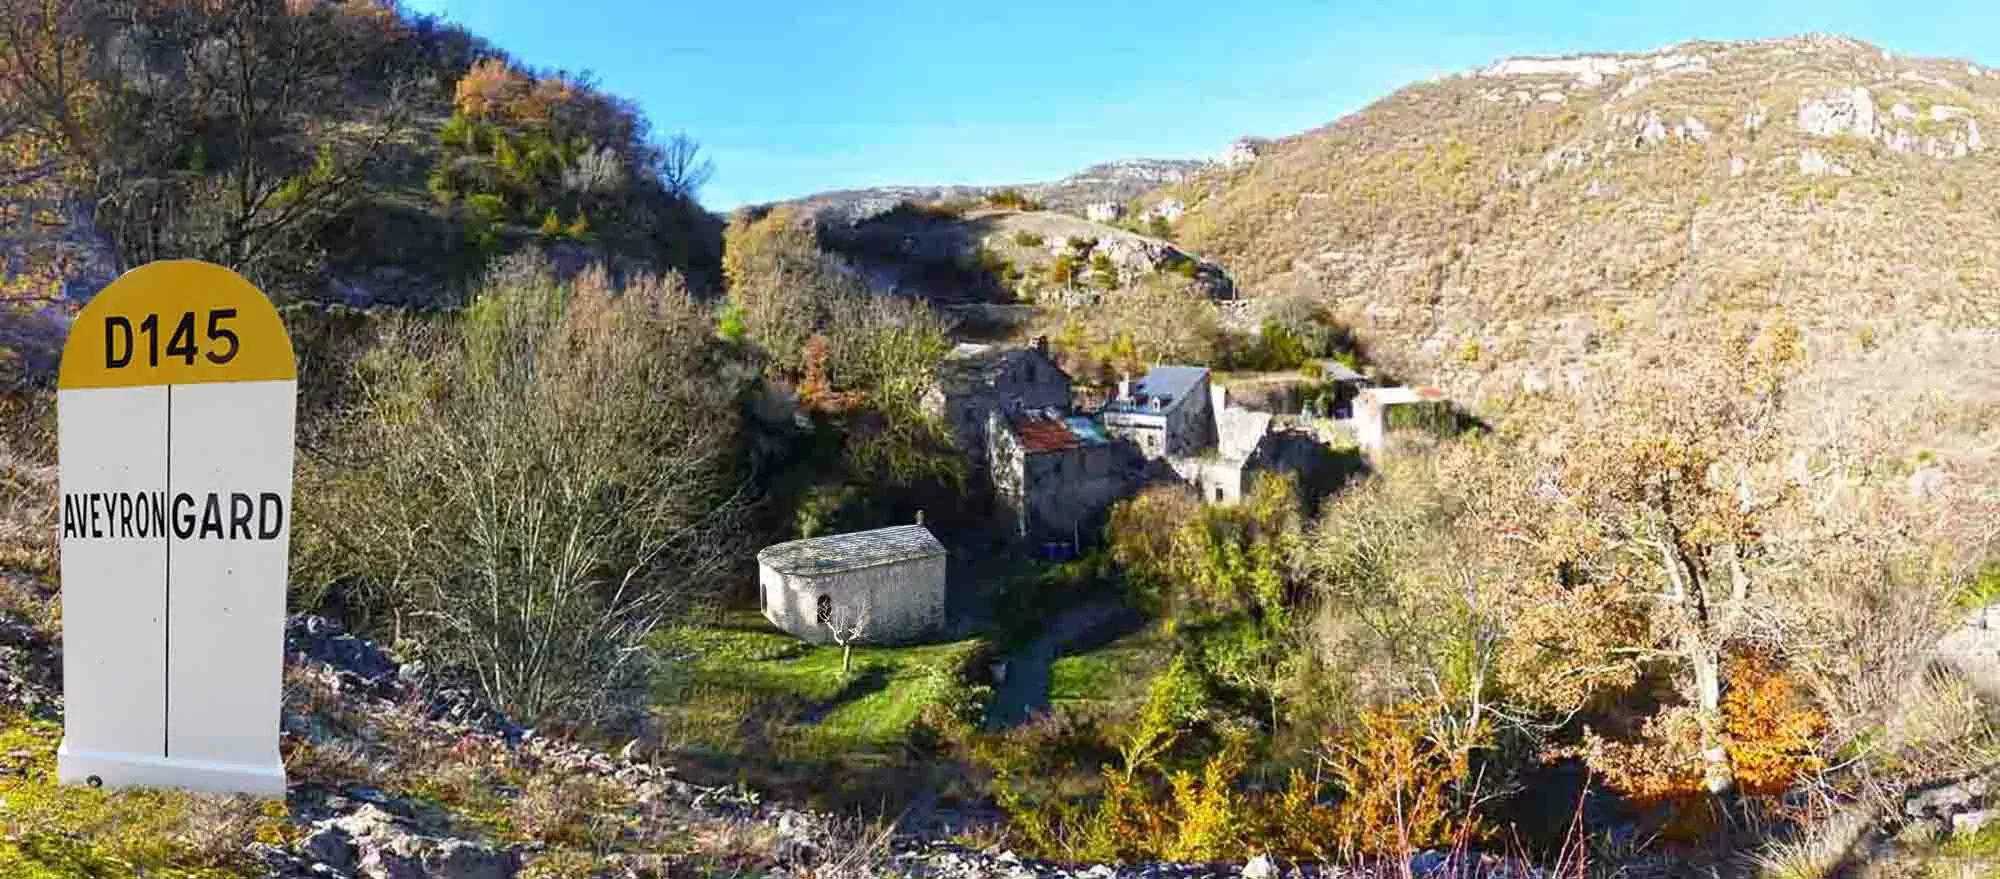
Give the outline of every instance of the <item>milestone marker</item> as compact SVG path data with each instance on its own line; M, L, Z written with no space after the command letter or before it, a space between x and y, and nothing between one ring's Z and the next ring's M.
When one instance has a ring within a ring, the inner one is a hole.
M58 755L59 781L109 786L143 786L283 796L286 778L277 748L294 450L296 371L291 343L279 315L262 292L229 269L197 261L166 261L129 271L97 295L75 320L63 352L57 397L59 458L65 733Z

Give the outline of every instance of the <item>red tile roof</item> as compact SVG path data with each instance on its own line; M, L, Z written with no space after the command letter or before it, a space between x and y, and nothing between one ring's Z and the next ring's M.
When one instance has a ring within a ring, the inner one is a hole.
M1064 450L1081 446L1083 442L1062 420L1026 414L1013 414L1010 418L1014 433L1028 452L1043 452Z

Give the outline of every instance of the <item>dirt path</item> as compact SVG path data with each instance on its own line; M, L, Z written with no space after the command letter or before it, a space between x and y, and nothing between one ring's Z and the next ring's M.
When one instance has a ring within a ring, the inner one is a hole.
M1139 621L1138 613L1113 601L1098 600L1075 607L1061 613L1046 627L1041 636L1025 648L1007 657L1006 679L998 686L987 714L988 729L1002 729L1019 724L1048 709L1052 662L1066 649L1086 644L1095 637Z

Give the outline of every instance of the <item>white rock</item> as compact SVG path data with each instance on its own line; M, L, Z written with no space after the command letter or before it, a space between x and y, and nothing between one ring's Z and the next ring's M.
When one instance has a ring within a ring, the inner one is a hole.
M1808 148L1802 151L1798 160L1798 167L1801 172L1809 176L1832 176L1845 177L1851 175L1851 170L1831 160L1817 150Z
M1945 122L1963 116L1969 115L1970 111L1965 108L1951 105L1936 105L1931 108L1930 114L1933 122Z
M1640 126L1640 130L1635 139L1635 145L1649 145L1656 144L1666 139L1667 131L1661 119L1656 111L1648 111Z
M1537 395L1547 392L1551 385L1539 368L1530 367L1522 374L1522 392L1532 395Z
M1591 154L1589 146L1572 144L1550 152L1543 157L1542 164L1544 170L1551 172L1560 172L1579 169L1586 166L1590 162Z
M1258 157L1255 144L1250 138L1240 138L1230 144L1228 148L1218 157L1217 162L1225 167L1240 167L1254 162Z
M1707 56L1678 54L1655 57L1650 64L1655 71L1680 73L1695 72L1706 72L1708 68Z
M1258 854L1250 859L1245 865L1241 873L1242 879L1278 879L1280 872L1276 864L1268 855Z
M1682 124L1686 137L1698 143L1707 143L1711 137L1710 129L1697 117L1691 115L1685 117Z
M1732 177L1741 177L1745 175L1750 167L1748 163L1742 156L1731 156L1729 163L1729 175Z
M1631 97L1643 89L1652 82L1652 76L1642 74L1634 76L1614 93L1613 100L1620 100Z
M1899 102L1891 107L1890 114L1893 118L1899 121L1911 121L1917 118L1916 112L1906 104Z
M1839 89L1818 100L1801 100L1797 115L1797 126L1802 132L1818 137L1832 137L1848 133L1868 140L1876 139L1877 131L1876 113L1871 94L1865 87L1856 86L1849 89Z
M1743 121L1743 127L1746 132L1755 133L1763 127L1767 120L1767 111L1760 105L1751 108L1745 115Z
M1978 810L1954 814L1951 819L1952 827L1952 833L1954 837L1968 836L1976 833L1992 819L1994 812L1990 810Z
M1486 77L1539 76L1570 76L1579 78L1596 77L1600 82L1603 76L1617 74L1636 60L1602 56L1584 56L1573 58L1551 58L1525 57L1505 59L1479 71L1478 75Z
M1913 498L1932 498L1944 489L1948 481L1948 476L1942 467L1932 465L1918 469L1910 474L1906 481L1907 489Z
M1566 101L1566 96L1562 93L1558 91L1545 91L1538 95L1538 100L1547 103L1562 103Z
M1948 89L1958 89L1957 85L1947 80L1918 73L1914 71L1903 71L1898 74L1898 80L1913 81Z
M1970 150L1977 152L1985 150L1985 146L1976 119L1968 118L1967 123L1966 143Z
M1916 138L1910 131L1898 128L1884 131L1882 137L1884 145L1891 151L1899 154L1912 152L1916 147Z

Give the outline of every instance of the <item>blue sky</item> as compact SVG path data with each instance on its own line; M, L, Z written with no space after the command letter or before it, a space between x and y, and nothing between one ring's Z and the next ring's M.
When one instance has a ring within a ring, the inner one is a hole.
M405 7L460 22L533 66L591 72L607 90L636 100L662 134L684 129L707 148L718 169L702 200L715 210L831 189L902 183L1002 183L1054 179L1096 161L1139 156L1206 157L1243 135L1278 136L1322 125L1412 81L1471 68L1508 55L1645 50L1688 39L1740 39L1818 31L1849 34L1906 54L1965 58L2000 67L2000 1L1929 0L1916 15L1907 4L1867 0L1580 2L1569 0L1410 3L1176 0L1087 4L1049 0L782 2L714 0L697 4L643 0L405 0Z

